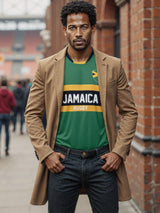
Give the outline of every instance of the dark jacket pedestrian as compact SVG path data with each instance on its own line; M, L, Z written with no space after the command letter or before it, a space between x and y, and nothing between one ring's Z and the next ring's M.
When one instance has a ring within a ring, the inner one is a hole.
M27 104L28 98L30 91L30 87L31 89L32 84L33 83L29 82L27 88L25 89L24 102L24 108L25 108Z
M20 117L20 134L23 134L23 130L24 116L24 102L25 94L25 90L22 86L22 82L20 81L18 81L17 84L16 88L13 91L16 101L16 107L14 109L14 117L13 122L14 128L13 126L13 131L16 131L17 120L18 114Z
M14 96L12 92L8 90L7 85L7 79L6 81L5 79L1 81L0 96L0 137L1 135L2 125L5 125L5 131L6 135L5 144L5 151L6 155L9 155L9 146L10 136L9 132L10 116L11 109L16 106L16 102Z

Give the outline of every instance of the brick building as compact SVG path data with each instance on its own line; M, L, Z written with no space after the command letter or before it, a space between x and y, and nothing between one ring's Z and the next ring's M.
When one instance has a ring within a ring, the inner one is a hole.
M131 88L138 111L139 115L136 133L131 147L131 151L126 163L127 169L133 200L140 210L145 213L156 213L160 212L160 0L90 0L97 8L97 22L96 31L93 40L94 46L107 53L121 58L128 77ZM51 39L50 45L46 46L44 53L44 58L56 52L64 47L66 43L62 30L62 26L60 22L60 11L62 6L69 1L65 0L58 1L56 0L51 0L50 6L48 8L46 14L46 23L48 32L50 32Z

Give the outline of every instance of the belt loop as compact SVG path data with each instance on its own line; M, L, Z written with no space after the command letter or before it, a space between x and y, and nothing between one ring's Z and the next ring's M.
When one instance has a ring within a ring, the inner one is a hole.
M67 155L71 154L70 153L70 148L67 148Z

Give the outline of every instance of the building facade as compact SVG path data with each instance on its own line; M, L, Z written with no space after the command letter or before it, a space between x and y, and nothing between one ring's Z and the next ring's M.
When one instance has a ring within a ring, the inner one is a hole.
M97 10L97 22L96 31L93 40L94 46L100 50L108 54L122 58L123 65L127 74L129 82L139 114L136 133L132 144L130 154L126 161L127 171L131 188L133 201L142 212L147 213L156 213L160 212L160 0L88 0L96 6ZM44 58L55 53L61 49L66 45L66 41L63 35L62 26L60 19L60 14L61 8L65 3L70 1L64 0L59 1L55 0L51 0L50 6L48 8L46 14L46 27L50 34L50 45L44 49Z

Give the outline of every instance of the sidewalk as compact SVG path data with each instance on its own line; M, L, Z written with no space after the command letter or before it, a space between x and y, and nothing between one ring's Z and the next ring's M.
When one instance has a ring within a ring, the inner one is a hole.
M44 206L33 206L29 204L30 199L33 185L36 173L38 162L34 154L33 148L30 142L27 134L21 135L17 132L15 133L11 133L10 152L10 156L5 157L4 150L4 131L2 131L1 147L0 168L0 213L47 213L47 204ZM79 198L76 210L76 213L92 213L89 203L88 199L86 195L81 195ZM120 205L120 209L119 213L138 213L132 206L130 202L121 202Z

